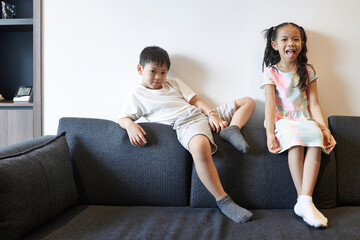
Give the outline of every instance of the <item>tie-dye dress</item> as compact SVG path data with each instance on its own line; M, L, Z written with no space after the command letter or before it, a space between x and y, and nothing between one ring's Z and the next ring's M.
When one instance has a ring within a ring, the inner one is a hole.
M328 153L332 150L325 150L323 143L323 135L321 130L318 126L316 122L312 120L311 113L308 104L308 100L306 91L301 91L298 86L299 80L299 75L295 72L281 72L276 65L264 69L262 89L267 84L275 85L275 99L276 103L275 118L275 134L282 149L280 153L289 149L294 146L321 147L324 152ZM314 70L310 67L307 68L309 78L308 82L314 81L318 78Z

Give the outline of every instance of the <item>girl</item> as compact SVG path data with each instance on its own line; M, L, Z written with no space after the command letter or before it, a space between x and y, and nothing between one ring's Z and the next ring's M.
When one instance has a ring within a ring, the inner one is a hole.
M306 44L307 38L303 28L293 23L283 23L275 27L266 30L265 35L267 42L263 62L263 88L265 88L266 101L265 108L265 120L267 139L267 145L270 152L276 154L288 150L288 162L293 181L297 191L298 197L294 210L297 215L303 218L306 223L314 227L326 227L328 220L315 206L312 201L312 195L320 167L321 155L321 149L329 154L336 143L327 126L319 103L317 91L317 76L312 66L307 64L308 60L306 56L307 50Z

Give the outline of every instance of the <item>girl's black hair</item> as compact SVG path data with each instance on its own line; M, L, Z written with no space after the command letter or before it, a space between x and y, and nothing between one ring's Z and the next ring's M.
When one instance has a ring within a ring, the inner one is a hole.
M301 90L305 90L307 86L308 80L308 75L307 66L311 67L314 70L312 66L307 63L308 59L306 55L307 51L306 43L307 41L307 37L304 29L300 26L294 23L286 22L265 30L264 29L266 41L266 46L264 54L262 69L264 70L264 65L267 67L272 66L280 62L280 56L279 52L275 50L272 46L272 41L275 41L277 37L277 33L278 29L284 26L288 25L292 25L298 28L300 32L300 36L303 43L302 49L297 59L297 72L300 78L298 86Z
M144 48L140 54L140 58L139 63L141 66L145 67L145 64L154 63L154 64L162 66L165 63L167 66L167 68L169 71L171 63L170 60L168 53L165 50L160 47L156 46L152 46Z

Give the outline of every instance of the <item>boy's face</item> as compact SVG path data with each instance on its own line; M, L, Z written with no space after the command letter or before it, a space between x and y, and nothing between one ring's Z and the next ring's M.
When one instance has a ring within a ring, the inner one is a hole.
M149 89L161 89L163 84L166 80L168 71L167 64L163 64L162 66L156 65L152 63L148 63L150 64L145 64L145 66L144 67L139 64L137 67L138 72L142 77L142 85Z

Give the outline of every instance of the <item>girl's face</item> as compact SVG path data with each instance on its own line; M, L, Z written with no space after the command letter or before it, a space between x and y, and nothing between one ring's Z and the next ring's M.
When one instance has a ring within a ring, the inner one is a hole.
M295 62L301 51L302 50L303 42L301 39L301 35L300 30L296 27L290 24L277 29L277 38L273 41L272 42L272 46L275 50L279 52L281 59L281 61L289 62Z

